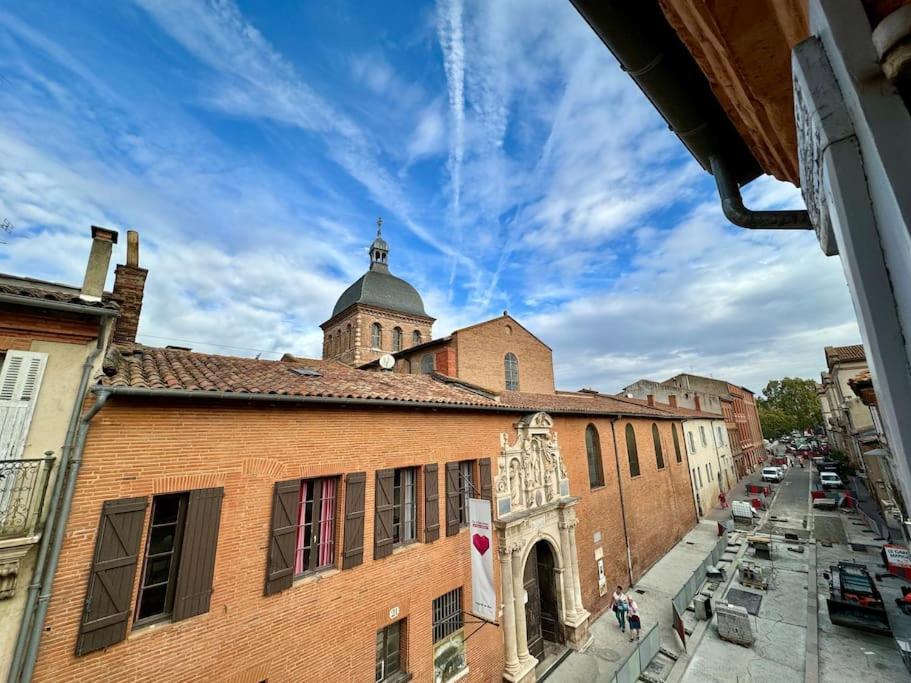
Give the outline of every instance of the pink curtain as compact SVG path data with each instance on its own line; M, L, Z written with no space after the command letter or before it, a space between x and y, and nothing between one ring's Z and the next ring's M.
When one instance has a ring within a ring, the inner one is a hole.
M321 494L320 527L320 538L318 566L330 565L333 559L334 533L334 521L333 516L335 499L336 479L324 479Z
M298 526L296 547L295 574L300 574L305 570L304 563L304 548L307 541L305 532L306 504L308 494L309 480L302 480L301 485L299 499L297 524Z

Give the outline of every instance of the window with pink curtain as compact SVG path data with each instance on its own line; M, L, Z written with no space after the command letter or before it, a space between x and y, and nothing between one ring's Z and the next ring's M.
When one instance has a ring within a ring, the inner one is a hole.
M297 521L295 575L334 566L334 549L335 512L337 493L337 478L301 479Z

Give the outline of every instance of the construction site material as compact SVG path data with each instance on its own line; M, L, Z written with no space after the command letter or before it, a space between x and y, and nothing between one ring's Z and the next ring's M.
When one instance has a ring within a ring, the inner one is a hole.
M718 634L721 639L747 646L753 645L754 639L748 611L743 607L727 604L720 604L716 606Z

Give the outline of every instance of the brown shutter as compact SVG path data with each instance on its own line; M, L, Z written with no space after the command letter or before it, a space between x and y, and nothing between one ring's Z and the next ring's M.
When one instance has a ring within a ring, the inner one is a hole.
M276 482L274 490L270 545L268 560L265 594L270 595L278 593L291 587L293 582L297 524L297 513L300 491L300 480Z
M459 512L458 508L459 504L459 498L461 494L459 488L459 462L446 463L445 470L446 492L446 536L452 536L458 534L460 527Z
M376 471L374 542L374 559L380 559L391 554L393 549L393 518L394 500L393 496L394 478L395 469L385 469Z
M174 600L172 619L176 621L209 612L222 503L224 488L210 488L190 491L183 537Z
M348 473L346 479L344 537L342 569L348 569L363 563L364 537L365 497L365 488L366 476L364 472Z
M480 497L488 501L492 500L491 464L491 458L483 458L479 460L480 484Z
M146 497L104 501L98 530L86 598L76 646L76 655L82 655L124 640L131 609L132 594L148 498Z
M425 499L424 532L424 543L431 543L439 538L439 497L438 474L438 465L435 463L423 466L424 476Z

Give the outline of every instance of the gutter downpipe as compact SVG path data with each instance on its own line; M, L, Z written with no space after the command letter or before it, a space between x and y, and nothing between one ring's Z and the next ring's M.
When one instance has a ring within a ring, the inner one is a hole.
M27 683L31 681L35 665L56 571L59 561L68 518L70 513L87 434L93 417L103 408L111 393L100 389L95 392L97 397L95 403L80 419L72 454L66 474L66 481L60 506L60 512L58 522L54 530L53 539L41 591L37 601L37 608L28 637L29 638L24 660L18 679L10 679L18 682Z
M629 585L633 586L633 579L631 555L631 551L628 530L626 521L625 506L623 492L623 488L615 428L615 424L620 417L613 417L610 421L612 435L612 439L615 456L615 462L618 479L618 485L622 524L626 548L628 576L629 580Z
M710 158L711 171L714 176L719 194L724 215L732 224L749 229L787 229L810 230L814 229L807 210L754 211L745 207L738 185L719 156L713 154Z
M108 318L103 318L99 327L99 335L97 344L84 362L76 399L69 421L54 482L38 553L30 584L9 672L9 681L17 681L22 662L22 658L29 640L27 634L30 628L48 552L50 538L55 528L56 514L76 430L82 410L94 363L102 352L109 329Z

